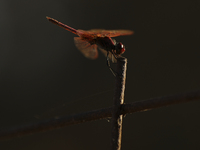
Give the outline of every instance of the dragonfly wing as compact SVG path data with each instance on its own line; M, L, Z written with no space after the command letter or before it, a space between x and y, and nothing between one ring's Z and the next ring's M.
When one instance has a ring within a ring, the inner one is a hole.
M114 63L118 62L117 61L116 59L110 51L108 56L110 60ZM107 53L109 53L107 51L101 48L98 49L107 57Z
M97 45L95 44L92 45L88 42L84 40L83 41L81 37L74 37L74 41L77 48L82 52L84 56L90 59L96 59L98 56Z
M134 33L133 31L129 30L111 30L97 29L93 29L86 32L89 32L87 33L94 34L98 37L115 37L119 36L130 35Z

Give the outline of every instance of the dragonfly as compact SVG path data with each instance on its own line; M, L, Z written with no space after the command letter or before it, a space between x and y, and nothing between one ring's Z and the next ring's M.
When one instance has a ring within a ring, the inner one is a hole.
M111 37L114 37L128 35L132 35L134 32L130 30L111 30L97 29L85 30L77 29L77 30L52 18L48 17L46 17L49 21L79 36L80 37L74 37L74 41L75 45L80 52L87 58L92 59L96 59L98 56L98 49L106 56L107 62L107 66L112 70L110 66L110 60L114 63L118 62L117 61L117 58L121 56L125 51L125 46L120 42L118 42Z

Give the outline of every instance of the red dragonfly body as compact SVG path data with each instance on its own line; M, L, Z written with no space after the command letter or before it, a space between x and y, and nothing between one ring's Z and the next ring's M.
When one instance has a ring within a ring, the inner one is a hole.
M121 42L117 42L113 39L110 37L115 37L125 35L129 35L133 34L133 31L127 30L109 30L97 29L87 30L89 31L81 30L77 30L62 23L52 18L48 17L47 18L48 20L53 23L75 34L79 36L80 37L74 37L74 41L77 48L83 53L85 57L92 59L96 59L98 56L97 46L107 57L107 61L109 57L112 61L112 62L116 62L116 60L115 58L125 52L125 48L123 44ZM114 54L114 58L113 56Z

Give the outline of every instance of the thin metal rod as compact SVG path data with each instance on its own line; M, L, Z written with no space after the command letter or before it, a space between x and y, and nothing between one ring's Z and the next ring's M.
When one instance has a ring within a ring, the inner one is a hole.
M96 120L112 117L112 113L113 107L108 107L110 108L106 108L83 113L60 118L56 119L51 119L42 121L37 123L33 123L16 127L10 128L6 130L1 130L0 133L0 139L6 139L20 136L27 135L39 132L42 132L59 128L67 126L86 122ZM126 115L132 113L145 111L153 109L171 105L188 102L193 101L200 100L200 91L193 91L195 92L191 92L180 94L174 95L155 98L150 99L141 101L137 101L132 103L127 104L123 104L122 107L121 114Z
M111 130L111 150L119 150L121 149L121 145L122 129L123 116L121 113L121 107L124 102L124 97L125 85L126 75L127 63L127 59L123 57L118 57L120 58L117 58L116 83L114 98L114 103L112 115L111 124L112 125Z
M181 94L167 96L154 98L146 100L141 101L137 101L129 104L124 104L122 107L122 111L121 113L125 115L126 114L128 114L136 112L152 110L153 109L171 105L183 103L193 101L200 100L200 91L192 91L194 92L190 92Z

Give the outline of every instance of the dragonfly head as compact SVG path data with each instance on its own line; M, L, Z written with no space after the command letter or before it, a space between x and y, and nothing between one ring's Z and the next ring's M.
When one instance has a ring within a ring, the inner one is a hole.
M118 54L119 55L124 53L125 51L125 47L121 42L117 42L115 47L116 49L116 54Z

